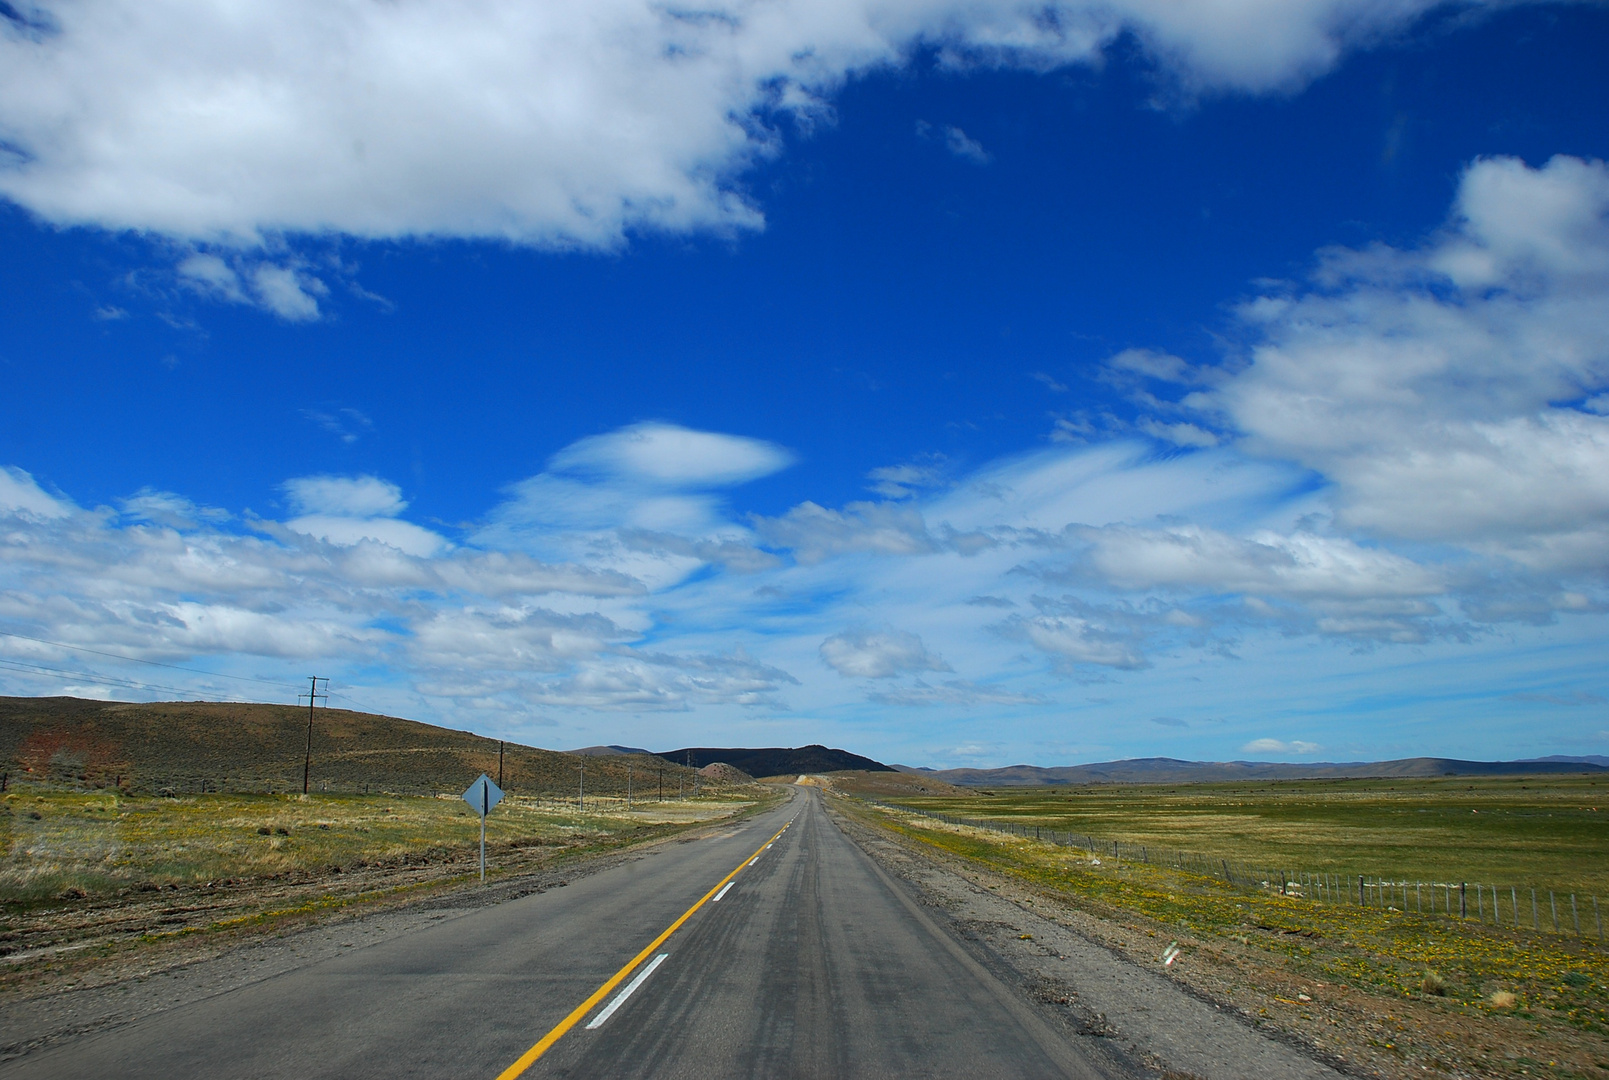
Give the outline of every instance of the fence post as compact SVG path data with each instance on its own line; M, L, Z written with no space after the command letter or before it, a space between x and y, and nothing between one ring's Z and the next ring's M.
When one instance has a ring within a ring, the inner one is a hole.
M1559 926L1556 901L1554 892L1549 890L1550 905L1553 927L1555 933L1559 932Z
M1594 894L1593 898L1594 914L1598 932L1600 943L1604 943L1604 937L1603 926L1597 898Z
M1572 892L1570 895L1571 911L1576 937L1580 939L1580 922L1576 902L1575 894Z
M1538 907L1536 891L1533 887L1530 891L1533 911L1533 930L1540 930Z
M1358 901L1360 906L1364 906L1364 877L1360 874L1358 878Z
M1460 919L1467 918L1467 883L1460 882Z

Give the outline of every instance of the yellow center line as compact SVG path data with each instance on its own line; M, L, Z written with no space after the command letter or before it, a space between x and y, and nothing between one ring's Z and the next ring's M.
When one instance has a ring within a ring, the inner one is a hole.
M614 989L639 965L652 954L701 907L717 892L730 881L770 844L780 837L790 825L790 821L755 852L753 856L745 859L648 945L629 961L597 990L498 1076L497 1080L514 1080L521 1075L577 1023L582 1019Z

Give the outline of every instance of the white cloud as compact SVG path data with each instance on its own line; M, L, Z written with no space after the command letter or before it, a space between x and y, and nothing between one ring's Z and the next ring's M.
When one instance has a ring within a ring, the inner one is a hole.
M327 295L327 288L315 278L288 267L260 264L251 271L252 290L261 305L286 320L295 322L316 320L319 316L319 307L315 295Z
M370 541L386 545L413 556L424 557L438 553L448 547L448 543L441 535L417 525L392 518L362 518L315 514L300 516L285 523L293 531L339 546L350 546Z
M1323 748L1315 743L1295 740L1289 742L1271 738L1259 738L1244 745L1241 749L1243 753L1260 755L1279 754L1292 754L1307 755L1319 752Z
M402 497L400 488L392 483L371 475L349 477L319 475L297 478L287 481L283 487L293 506L299 513L349 516L354 517L394 517L407 508L408 504Z
M1386 537L1450 543L1546 569L1603 571L1609 559L1609 421L1590 406L1609 384L1609 170L1604 164L1557 156L1539 169L1509 158L1479 159L1465 171L1450 224L1419 248L1326 251L1307 291L1266 295L1242 306L1240 316L1257 338L1246 367L1215 387L1193 391L1181 402L1242 432L1246 449L1313 468L1333 483L1337 525Z
M230 520L228 512L217 508L199 507L190 500L171 492L162 492L147 488L126 499L120 500L123 513L132 518L149 521L177 529L193 528L200 522L220 522Z
M181 283L201 294L223 301L260 307L288 321L301 322L316 320L320 314L316 297L328 295L328 288L318 279L296 265L282 265L234 254L229 262L215 253L195 252L183 258L175 268Z
M927 671L947 672L953 670L944 660L928 651L917 634L894 630L858 630L845 632L826 638L820 645L819 654L823 662L844 677L882 679L908 673Z
M585 437L556 454L550 463L551 471L673 488L713 488L739 484L777 472L794 463L794 455L776 444L751 438L693 430L665 423L641 423L602 435Z
M754 523L757 532L770 545L791 550L801 563L816 563L844 553L865 552L889 555L911 555L937 550L937 542L929 535L920 510L901 504L858 502L850 503L841 511L830 510L807 500L779 518L755 518Z
M751 229L762 217L732 181L747 165L780 149L768 119L778 113L813 118L843 80L874 68L903 64L917 42L933 43L952 66L981 63L1039 69L1099 61L1104 48L1127 30L1185 92L1286 89L1333 66L1344 49L1402 27L1436 4L1429 0L1127 0L1030 5L1008 0L862 0L719 5L691 13L640 0L560 3L326 0L247 6L216 0L103 0L92 5L43 0L38 7L50 30L0 34L0 131L19 154L0 174L0 193L49 221L156 233L191 240L253 244L276 234L498 238L545 245L613 246L632 229ZM262 278L194 277L295 318L313 317L315 289L279 266Z
M61 518L73 513L71 505L44 492L30 474L20 469L9 467L0 467L0 513L19 514L42 519Z
M417 557L428 557L450 547L445 538L430 530L396 518L408 505L395 484L373 476L345 477L322 475L291 479L282 486L299 515L285 523L290 530L340 546L351 546L370 541L386 545Z
M1287 535L1262 530L1249 537L1237 537L1191 524L1156 530L1117 525L1078 533L1089 542L1088 564L1101 578L1124 589L1176 588L1214 593L1248 594L1295 599L1374 600L1384 598L1417 598L1444 594L1447 585L1441 574L1391 552L1363 547L1352 541L1300 531Z
M1044 615L1013 620L1006 625L1009 629L1022 635L1037 648L1068 666L1091 665L1122 669L1136 669L1146 666L1146 659L1131 643L1122 639L1105 628L1085 619Z
M943 457L932 455L919 461L876 468L867 473L867 478L873 482L867 488L889 499L909 498L922 491L942 486L946 480Z
M992 157L979 142L969 136L960 127L950 126L945 129L945 147L952 155L979 165L987 165Z

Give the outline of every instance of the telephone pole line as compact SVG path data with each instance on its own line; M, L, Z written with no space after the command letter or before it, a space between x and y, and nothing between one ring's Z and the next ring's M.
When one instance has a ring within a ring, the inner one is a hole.
M309 700L309 717L306 738L306 750L304 761L303 795L309 794L309 786L311 751L311 742L314 718L314 707L317 699L328 700L328 694L318 692L318 683L323 682L327 688L328 677L309 676L310 682L310 689L305 695Z

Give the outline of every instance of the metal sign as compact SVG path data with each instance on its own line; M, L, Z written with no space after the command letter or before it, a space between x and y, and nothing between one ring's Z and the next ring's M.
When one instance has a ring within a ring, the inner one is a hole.
M483 817L503 799L505 794L484 772L462 795L463 800L478 814Z
M460 796L480 818L480 877L483 885L485 881L485 830L486 816L504 797L504 792L484 773Z

